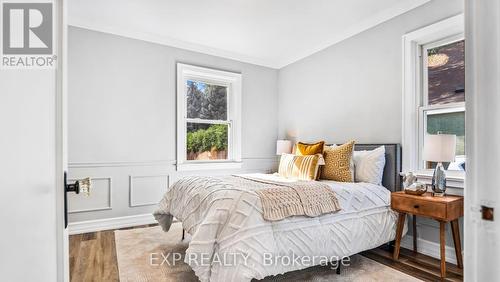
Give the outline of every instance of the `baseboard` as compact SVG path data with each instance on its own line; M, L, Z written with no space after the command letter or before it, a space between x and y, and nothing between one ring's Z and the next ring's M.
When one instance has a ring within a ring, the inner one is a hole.
M428 255L437 259L440 259L440 247L439 243L437 243L419 238L417 240L417 251L422 254ZM449 246L445 246L445 251L446 261L450 263L457 264L456 258L455 249ZM401 242L401 246L408 249L413 250L413 236L409 235L403 237Z
M138 215L119 217L112 218L93 220L69 223L68 227L68 231L69 235L100 231L105 230L122 228L148 224L155 223L156 222L152 214L142 214Z

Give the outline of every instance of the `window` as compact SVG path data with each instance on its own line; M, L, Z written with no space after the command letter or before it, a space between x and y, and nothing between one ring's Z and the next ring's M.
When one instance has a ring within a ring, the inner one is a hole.
M177 170L213 169L222 168L236 168L241 166L240 140L241 82L241 74L193 66L179 63L177 67L177 111L178 115L177 130Z
M465 160L465 104L464 59L465 50L463 37L464 31L464 15L460 14L408 33L402 37L403 49L403 91L402 112L403 116L402 125L402 168L404 172L412 171L416 173L420 181L430 183L432 176L432 168L435 164L426 162L422 159L423 145L426 134L448 133L457 135L456 161L450 164L444 164L449 171L447 175L447 183L449 187L463 188L464 184L466 167Z
M418 132L419 138L419 148L423 148L423 144L427 134L453 134L457 136L456 161L452 163L445 163L443 164L447 170L465 170L465 92L464 88L465 78L465 43L462 36L456 36L450 38L427 44L421 46L422 86L422 102L419 108L419 122L421 125ZM422 161L420 152L420 169L429 169L434 168L436 163Z

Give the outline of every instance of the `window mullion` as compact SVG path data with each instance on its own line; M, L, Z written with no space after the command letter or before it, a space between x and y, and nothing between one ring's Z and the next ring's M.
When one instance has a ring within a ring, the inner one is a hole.
M190 123L205 124L219 124L228 125L232 122L229 120L213 120L194 118L186 118L186 123Z

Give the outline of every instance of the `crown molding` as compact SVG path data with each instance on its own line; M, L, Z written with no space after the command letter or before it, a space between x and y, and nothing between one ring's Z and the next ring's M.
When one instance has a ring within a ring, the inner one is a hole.
M383 23L414 9L431 1L432 0L417 0L419 1L414 1L409 4L399 2L395 7L392 7L365 19L357 24L352 26L344 31L344 32L332 38L328 41L322 44L313 47L295 56L284 59L278 62L279 69L308 57L325 49L343 41Z
M285 58L267 59L259 58L226 50L180 40L174 38L153 33L146 32L101 21L92 20L73 15L68 18L68 24L71 26L120 36L177 48L205 54L257 65L275 69L280 69L325 49L391 19L414 9L431 1L432 0L416 0L409 3L405 2L401 2L392 7L365 19L357 24L352 26L341 33L322 44L313 46L309 49Z
M119 36L158 44L186 50L229 59L237 61L271 68L278 69L278 63L271 60L265 60L229 51L194 43L192 43L166 36L132 29L113 24L100 22L95 20L89 20L74 16L70 16L68 21L70 26Z

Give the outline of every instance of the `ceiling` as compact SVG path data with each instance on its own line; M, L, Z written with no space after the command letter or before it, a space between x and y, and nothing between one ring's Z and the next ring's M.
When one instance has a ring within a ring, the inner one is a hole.
M140 0L69 0L68 19L70 25L195 51L274 68L280 68L310 55L356 34L426 3L431 0Z

